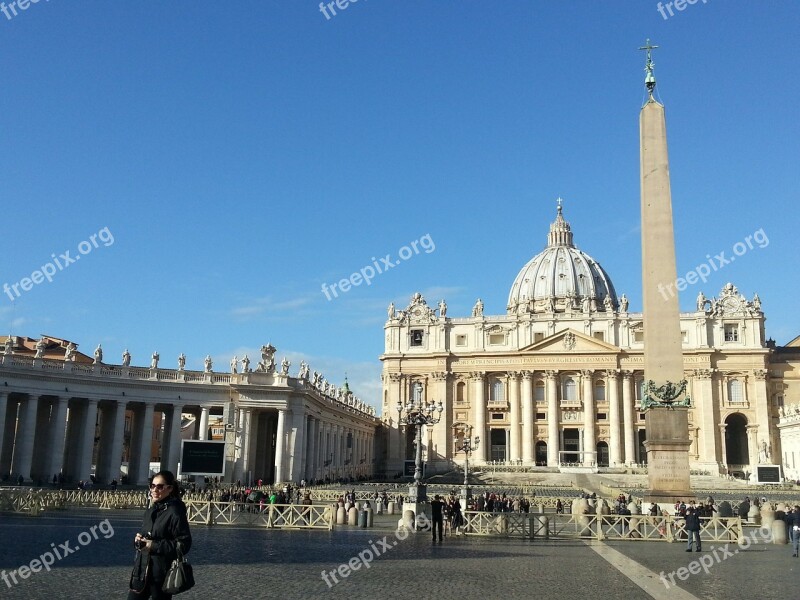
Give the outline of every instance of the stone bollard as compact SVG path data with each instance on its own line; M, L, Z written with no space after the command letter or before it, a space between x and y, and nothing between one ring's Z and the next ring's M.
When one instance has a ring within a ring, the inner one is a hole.
M338 506L336 510L336 525L345 525L347 518L347 514L343 506Z
M348 512L348 525L357 526L358 522L358 510L355 506L351 506Z
M774 519L771 525L772 541L773 544L780 544L782 545L787 543L787 534L785 522L782 520Z
M772 528L772 525L775 520L775 513L773 508L771 504L767 502L762 505L761 510L761 523L762 527L770 529Z
M761 525L761 514L759 509L756 505L751 505L750 510L747 516L748 522L758 526Z
M537 505L537 512L540 514L544 514L545 510L544 504L541 504L541 503Z
M394 515L395 513L395 509L396 505L395 501L389 501L387 505L387 514L390 515Z
M733 517L733 509L731 505L728 501L721 501L718 506L718 511L714 516L721 517Z
M366 528L367 526L367 511L363 509L359 511L358 512L358 519L357 526L360 528Z
M380 515L381 514L383 514L383 503L379 500L377 501L376 502L376 513Z
M402 523L405 528L412 532L416 531L415 524L415 518L414 511L408 509L403 512Z
M374 511L370 508L365 510L367 522L366 525L367 528L371 528L373 527L374 519ZM378 506L380 506L380 503L378 503Z

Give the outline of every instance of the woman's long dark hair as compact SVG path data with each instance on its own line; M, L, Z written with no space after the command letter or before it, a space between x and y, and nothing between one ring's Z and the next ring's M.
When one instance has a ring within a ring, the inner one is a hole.
M180 498L183 494L178 481L173 473L167 470L162 470L154 475L151 484L154 479L159 477L163 479L166 485L171 486L171 492L168 498Z

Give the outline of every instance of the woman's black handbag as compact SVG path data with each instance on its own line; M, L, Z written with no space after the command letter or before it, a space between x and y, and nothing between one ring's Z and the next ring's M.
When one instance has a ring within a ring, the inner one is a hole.
M172 563L162 586L162 591L167 594L178 594L186 591L192 588L195 584L192 567L185 557L181 549L180 543L176 544L177 557Z

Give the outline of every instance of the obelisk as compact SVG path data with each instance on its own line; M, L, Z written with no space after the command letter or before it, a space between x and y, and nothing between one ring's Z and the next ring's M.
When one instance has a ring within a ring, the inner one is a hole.
M654 99L655 79L651 52L655 47L648 41L643 50L647 51L645 83L649 96L640 113L640 164L644 353L644 388L642 396L642 408L645 412L649 488L644 501L669 503L690 497L688 408L683 371L682 344L677 293L665 293L673 290L677 275L664 106Z

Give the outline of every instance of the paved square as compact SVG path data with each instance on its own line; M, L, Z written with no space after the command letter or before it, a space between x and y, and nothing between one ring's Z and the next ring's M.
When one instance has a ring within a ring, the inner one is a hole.
M713 598L717 599L794 598L800 559L792 559L789 547L757 544L737 553L729 547L730 556L682 582L675 578L681 589L666 589L657 574L673 572L706 554L685 553L683 544L640 542L599 544L596 549L579 540L529 541L515 539L447 537L442 544L432 544L427 532L400 539L388 529L320 531L288 531L192 526L194 545L189 556L195 568L198 587L180 596L186 600L233 597L298 599L303 598L434 598L439 599L489 597L514 598L559 598L614 597L634 600L653 598ZM139 512L86 510L32 517L3 515L0 525L0 568L8 572L55 550L70 554L54 562L51 571L32 573L11 588L0 580L0 597L15 599L73 598L124 599L133 558L132 538L140 523ZM107 518L114 534L104 538L110 528L96 527L97 540L90 531ZM330 586L322 578L325 570Z

